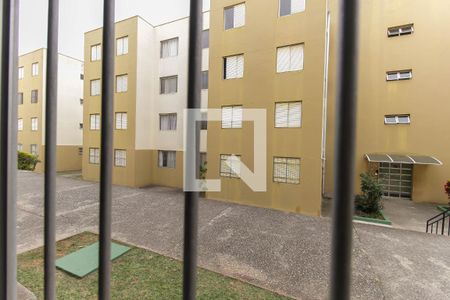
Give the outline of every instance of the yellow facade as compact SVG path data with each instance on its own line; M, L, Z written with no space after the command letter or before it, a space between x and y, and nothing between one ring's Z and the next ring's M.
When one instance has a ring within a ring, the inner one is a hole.
M222 184L222 192L208 193L209 198L314 215L320 215L321 199L321 133L322 123L325 46L326 1L308 1L307 11L282 17L278 17L278 1L263 1L253 0L245 1L245 26L224 30L224 9L241 2L233 0L213 1L211 5L209 95L209 108L220 108L225 105L242 105L243 109L260 108L267 110L267 192L253 192L241 179L220 177ZM220 154L239 154L244 164L253 170L253 125L246 121L241 129L222 129L220 122L209 122L208 127L208 178L213 179L219 178ZM287 101L302 101L302 124L300 128L275 128L275 103ZM301 158L300 184L274 183L273 178L273 157ZM277 48L297 44L304 44L304 70L282 73L277 73ZM244 78L224 80L224 57L237 54L244 54Z
M23 102L18 104L18 119L23 121L23 129L18 129L18 150L29 153L32 152L31 147L35 145L36 149L35 153L40 161L37 165L35 171L40 172L44 172L45 142L45 104L45 80L46 72L45 68L46 62L46 49L41 49L25 54L19 57L19 69L19 73L23 73L23 77L19 76L18 87L18 92L23 95ZM68 171L81 170L81 157L80 152L81 144L81 140L77 143L69 145L57 144L57 171ZM37 100L33 102L31 98L32 91L37 91ZM32 128L32 119L37 119L37 128ZM58 101L58 106L64 106L66 103ZM78 73L74 75L79 77L81 70L78 68ZM34 71L38 73L33 73L33 64L37 66ZM78 96L74 95L75 101L79 101ZM59 111L65 107L58 107ZM74 124L74 126L79 126L79 124Z

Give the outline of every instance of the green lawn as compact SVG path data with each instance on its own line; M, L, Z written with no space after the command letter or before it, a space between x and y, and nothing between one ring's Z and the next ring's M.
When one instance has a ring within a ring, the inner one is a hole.
M113 262L111 287L112 299L181 299L182 279L182 262L162 256L140 248L131 248L133 249ZM274 293L210 271L199 269L198 274L198 286L197 291L198 299L289 299ZM39 248L19 255L18 260L18 280L33 292L39 299L43 299L43 249ZM57 299L97 299L97 271L81 279L78 279L58 270L57 275ZM97 235L90 233L83 233L57 243L57 256L60 257L73 252L98 240Z

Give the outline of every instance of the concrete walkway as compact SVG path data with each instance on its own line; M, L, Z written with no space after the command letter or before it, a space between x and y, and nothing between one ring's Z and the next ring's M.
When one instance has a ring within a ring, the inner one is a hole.
M327 299L328 291L330 255L330 220L326 218L315 218L269 210L212 201L201 201L199 227L199 265L204 267L298 299ZM448 281L450 277L450 238L409 231L358 224L354 225L354 234L352 298L357 299L448 299L450 288ZM180 259L182 252L183 195L179 190L157 187L145 189L134 189L114 186L113 213L113 234L115 239L141 246L161 254ZM87 230L96 231L98 222L98 184L65 177L58 177L57 184L57 233L59 239ZM26 172L19 172L18 250L22 252L42 245L43 233L43 175Z

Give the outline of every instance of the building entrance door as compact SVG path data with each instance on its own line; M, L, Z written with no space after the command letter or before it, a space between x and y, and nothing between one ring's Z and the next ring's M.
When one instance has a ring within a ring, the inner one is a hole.
M397 198L411 200L412 198L412 182L413 166L412 164L390 163L380 163L379 168L379 181L383 187L383 194L385 198Z

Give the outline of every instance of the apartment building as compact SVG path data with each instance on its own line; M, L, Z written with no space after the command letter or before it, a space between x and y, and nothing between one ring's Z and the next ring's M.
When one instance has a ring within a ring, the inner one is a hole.
M358 102L358 126L356 152L356 166L357 174L369 171L378 177L384 188L385 197L389 198L410 200L418 202L447 203L448 200L443 192L444 182L450 178L450 136L448 132L450 125L450 106L448 100L450 93L450 58L445 54L450 45L449 41L441 38L446 35L449 24L450 3L445 0L422 1L418 0L382 1L361 1L359 79ZM335 108L334 103L336 84L336 39L338 26L336 16L332 21L332 39L330 71L333 75L330 79L329 98L334 100L329 102L326 156L327 156L325 194L331 194L333 190L334 152L334 136ZM337 1L331 1L331 11L337 11ZM355 178L355 192L359 191L359 178Z
M209 108L222 109L222 122L209 122L208 127L208 179L221 179L222 191L207 193L209 198L320 216L322 196L329 196L333 193L335 109L337 78L338 1L273 0L269 1L248 0L244 1L223 0L213 2L211 7L209 93ZM447 202L442 187L450 175L450 169L447 165L450 161L450 138L448 134L450 106L446 100L450 92L447 84L450 61L445 54L448 44L443 37L449 21L450 4L444 0L432 1L405 1L372 0L361 2L359 79L358 102L358 133L356 158L355 194L359 192L359 174L368 171L378 177L387 199L396 198L421 202ZM267 192L253 192L240 177L239 168L233 169L232 164L241 162L253 170L254 136L252 122L243 121L244 110L253 108L267 109Z
M18 150L37 155L40 161L35 168L38 173L44 171L45 146L45 95L46 73L46 49L38 49L38 50L19 56L18 83ZM82 152L82 145L83 79L83 62L74 58L59 53L58 58L58 71L57 128L57 171L81 170Z
M222 109L222 122L212 122L208 124L208 179L221 179L221 191L208 193L209 198L320 216L321 204L321 177L322 121L325 78L327 1L266 1L250 0L244 1L224 0L211 2L209 108ZM243 111L255 108L265 109L267 113L267 192L253 192L225 162L232 155L252 170L254 166L254 135L252 122L242 122Z
M184 112L187 102L187 83L189 19L184 18L155 26L138 16L136 16L116 23L116 47L115 70L116 79L114 105L115 120L114 125L114 159L113 180L114 184L138 187L153 185L161 185L181 188L183 184L183 132ZM100 167L101 103L101 56L102 28L85 33L85 43L84 124L83 148L86 154L83 159L83 178L90 180L98 180ZM209 11L204 11L202 104L206 109L208 98L208 81ZM204 158L206 154L206 130L203 129L201 150Z

